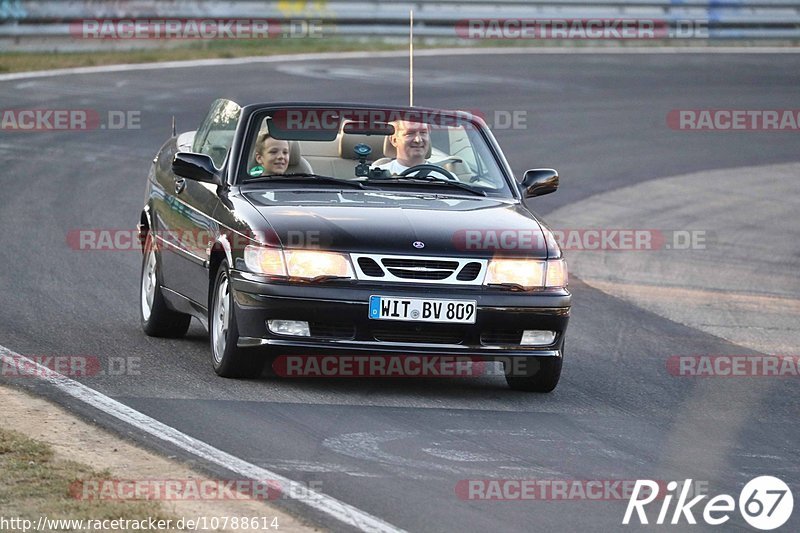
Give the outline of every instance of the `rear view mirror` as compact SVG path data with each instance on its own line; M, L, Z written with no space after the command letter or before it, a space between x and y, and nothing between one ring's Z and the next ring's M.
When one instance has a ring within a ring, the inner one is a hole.
M200 154L188 152L179 152L175 154L172 165L173 173L177 176L197 181L217 184L221 184L221 180L215 167L212 158L205 154Z
M336 139L340 130L340 117L332 111L321 111L314 109L288 109L290 110L276 110L271 117L266 117L265 122L266 129L273 138L281 140L314 141L332 141Z
M371 123L365 122L346 122L343 126L343 131L345 134L362 135L381 135L386 136L394 134L394 126L391 124L383 122L375 122Z
M557 171L553 169L532 169L526 171L519 186L524 198L530 198L545 195L554 192L558 189L559 181L559 175Z

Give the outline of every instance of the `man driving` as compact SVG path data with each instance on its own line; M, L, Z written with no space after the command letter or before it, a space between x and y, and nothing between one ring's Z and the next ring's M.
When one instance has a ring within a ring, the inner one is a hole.
M430 125L423 123L399 120L392 122L395 129L394 134L389 138L389 142L395 147L397 154L396 158L390 162L379 165L379 168L389 170L392 175L398 175L411 167L427 163L426 156L430 148Z

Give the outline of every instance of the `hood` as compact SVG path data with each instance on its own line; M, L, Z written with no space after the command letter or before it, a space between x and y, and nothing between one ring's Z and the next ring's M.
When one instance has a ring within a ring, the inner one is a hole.
M341 252L488 258L499 256L547 258L547 250L541 226L535 217L521 204L490 198L460 198L443 196L398 194L393 192L271 190L245 193L246 197L265 219L265 230L276 235L285 248L317 248Z

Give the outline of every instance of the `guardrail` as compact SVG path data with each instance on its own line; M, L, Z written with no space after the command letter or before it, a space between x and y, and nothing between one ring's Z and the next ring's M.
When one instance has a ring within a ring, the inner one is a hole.
M593 39L588 33L546 35L535 31L555 21L572 26L589 21L628 21L651 22L662 31L655 38L700 40L729 39L768 39L800 41L800 2L787 0L445 0L381 2L376 0L348 1L339 0L281 1L239 0L224 3L208 0L179 0L126 2L93 0L64 1L48 0L0 0L0 48L24 48L26 42L52 40L84 47L104 48L109 43L101 39L88 40L75 33L75 25L87 20L137 21L204 19L268 19L275 22L312 21L321 28L323 35L397 37L408 35L408 11L414 9L415 36L445 39L491 38L496 39ZM483 20L485 32L470 34L464 29L481 25Z

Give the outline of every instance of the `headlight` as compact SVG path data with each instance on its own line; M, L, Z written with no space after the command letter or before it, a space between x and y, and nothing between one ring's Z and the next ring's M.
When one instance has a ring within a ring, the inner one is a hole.
M353 278L353 271L348 258L343 254L332 252L305 250L287 250L285 253L288 275L294 277L312 279L320 277L330 277Z
M562 259L549 261L522 259L496 259L489 262L485 284L503 284L520 286L526 289L548 287L566 287L568 282L566 262Z
M250 245L245 248L244 257L247 268L253 272L267 275L311 279L323 277L354 278L353 271L349 260L346 255L333 252L310 250L291 250L283 251L277 248Z
M562 259L557 260L551 260L547 261L545 287L566 287L568 284L568 270L566 260Z
M527 288L542 287L545 276L545 262L521 259L500 259L490 261L485 284L506 284L517 285Z
M244 258L247 268L252 272L274 276L286 276L286 268L283 253L280 249L253 245L247 245L244 251Z

